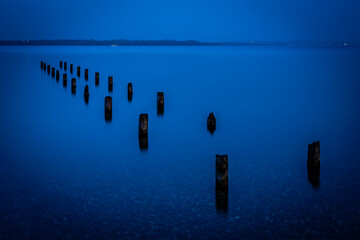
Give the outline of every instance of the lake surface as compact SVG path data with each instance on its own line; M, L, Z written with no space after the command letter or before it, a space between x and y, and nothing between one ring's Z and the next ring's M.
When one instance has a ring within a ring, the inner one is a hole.
M300 239L304 238L325 239L360 239L360 49L352 48L229 47L60 47L0 47L0 239L225 239ZM217 195L215 189L215 154L229 154L229 195ZM306 163L308 144L320 139L321 153L321 169L318 183L309 180ZM140 148L138 129L140 113L149 113L148 148ZM61 70L59 83L40 67L40 60ZM112 121L104 121L104 96L112 96ZM165 94L164 115L157 115L156 94L159 90ZM217 122L216 131L212 134L207 130L206 121L210 112L214 112ZM127 98L127 85L131 81L134 91L131 103ZM88 105L84 100L84 87L88 83L90 95ZM108 76L114 76L113 93L108 92ZM71 94L71 80L77 78L77 94ZM63 88L62 75L66 71L68 75L68 86ZM59 68L59 60L68 62L67 71ZM100 72L100 85L95 87L95 72ZM89 68L89 80L84 80L84 68ZM81 77L76 77L76 66L81 66ZM74 64L74 74L69 74L70 63Z

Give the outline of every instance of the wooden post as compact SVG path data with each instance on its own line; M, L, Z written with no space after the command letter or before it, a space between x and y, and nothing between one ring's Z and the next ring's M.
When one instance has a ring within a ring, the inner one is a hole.
M47 67L45 61L43 64L43 70L46 71Z
M95 85L97 85L98 87L99 83L99 72L95 72Z
M47 73L50 74L50 70L51 66L49 65L47 65Z
M66 72L67 68L67 62L64 62L64 69Z
M140 114L139 121L139 141L140 149L142 149L143 150L148 148L148 114L142 113L144 114Z
M80 66L78 66L77 69L77 76L80 77Z
M60 70L56 70L56 81L59 81L60 76L59 71Z
M88 80L88 69L85 69L85 80Z
M64 62L60 61L60 70L62 67L62 63Z
M105 99L105 120L107 121L111 121L112 117L112 97L108 96L106 96Z
M43 61L41 61L41 69L43 69Z
M86 103L88 103L89 97L89 88L87 84L84 89L84 99Z
M113 78L114 77L110 76L108 78L108 88L109 92L112 92L113 88Z
M74 95L76 92L76 78L72 78L71 83L71 90Z
M132 83L128 83L128 101L131 101L132 99L133 92Z
M70 64L70 72L72 75L73 71L73 64Z
M67 74L65 74L67 73L63 74L63 86L66 87L67 85Z
M308 175L308 179L312 185L316 188L319 187L320 177L320 143L318 140L317 142L313 142L313 143L308 145L308 154L307 165Z
M162 115L164 112L164 93L162 92L157 92L157 113L158 115Z
M216 189L219 190L223 190L227 191L228 189L228 156L226 155L216 155Z
M207 129L211 132L209 133L213 133L215 131L216 127L216 119L213 113L214 112L211 112L208 117L207 120Z
M55 69L56 68L52 67L52 76L54 79L55 75Z

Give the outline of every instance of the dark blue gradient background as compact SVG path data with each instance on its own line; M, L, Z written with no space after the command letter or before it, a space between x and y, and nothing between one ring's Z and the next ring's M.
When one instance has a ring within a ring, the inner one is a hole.
M124 38L122 39L156 40L167 39L186 40L190 39L204 41L277 41L360 41L360 1L356 0L251 0L177 0L109 0L105 1L93 0L66 0L60 1L38 0L29 1L15 0L12 1L0 1L0 39L5 40L76 39L91 39L104 40Z
M209 239L229 238L274 239L303 238L358 239L360 235L360 161L360 111L360 84L360 49L338 48L215 47L0 47L0 111L0 239L164 239L187 238ZM69 85L65 88L40 69L41 59L58 68L60 59L89 70L90 101L87 106L83 100L84 75L77 79L77 94L72 96ZM218 211L215 199L215 154L229 154L229 191L227 212ZM307 144L317 139L321 140L321 171L319 187L313 187L308 180L306 165L307 155ZM138 117L141 112L149 113L149 149L140 151L138 139ZM104 118L104 98L107 94L107 78L110 74L114 76L113 107L113 120L108 124ZM156 115L156 92L160 90L165 92L165 112L163 116ZM217 128L213 136L206 130L206 117L212 110L217 118ZM132 82L134 90L133 101L129 104L126 94L127 82ZM94 71L100 71L100 87L94 87Z

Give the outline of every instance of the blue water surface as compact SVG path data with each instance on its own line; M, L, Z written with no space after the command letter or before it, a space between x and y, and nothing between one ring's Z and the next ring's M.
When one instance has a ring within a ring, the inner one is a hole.
M83 46L6 47L2 46L0 53L0 239L218 239L222 238L243 239L360 239L360 49L352 48L229 47L93 47ZM229 154L229 194L219 198L215 190L215 154ZM309 180L306 164L308 144L320 139L321 151L321 170L318 184ZM149 113L148 149L140 149L138 133L139 113ZM61 70L59 82L40 68L40 60ZM104 121L104 97L112 95L112 122ZM160 90L166 95L164 115L157 115L156 94ZM206 118L213 111L218 122L214 134L207 131ZM127 85L131 81L134 91L132 102L127 100ZM113 92L108 93L107 76L114 76ZM89 103L85 104L83 92L87 83L90 91ZM71 78L77 78L76 94L71 93ZM67 87L62 86L62 75L65 71L68 75ZM67 71L59 68L59 60L68 62ZM95 72L100 72L100 85L95 87ZM84 79L84 68L89 68L89 80ZM81 66L81 76L76 76L76 66ZM74 64L74 74L69 74L70 63Z

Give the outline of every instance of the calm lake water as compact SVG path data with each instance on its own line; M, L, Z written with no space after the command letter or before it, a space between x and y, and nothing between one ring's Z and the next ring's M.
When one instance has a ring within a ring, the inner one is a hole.
M333 48L243 47L0 47L0 239L222 239L289 239L313 238L318 239L360 239L360 49ZM229 154L229 196L217 196L215 190L215 154ZM308 144L320 139L321 151L321 172L318 184L309 181L306 164ZM139 113L149 113L148 149L140 149L138 134ZM39 67L42 60L60 70L61 76L59 83ZM113 96L112 122L104 121L104 97ZM164 115L157 115L156 96L157 91L163 91L165 96ZM214 135L207 131L206 118L213 111L218 122ZM63 69L59 68L59 60L67 61L68 84L65 89L62 84ZM81 66L81 76L77 78L77 93L71 94L71 78L76 77L76 66ZM130 81L134 91L132 102L127 100L127 85ZM113 76L114 85L112 94L107 89L108 76ZM89 87L90 97L87 105L84 100L84 87L87 83ZM100 85L95 87L95 72L100 72ZM89 68L89 80L84 80L84 68ZM70 74L69 63L74 64L74 74Z

